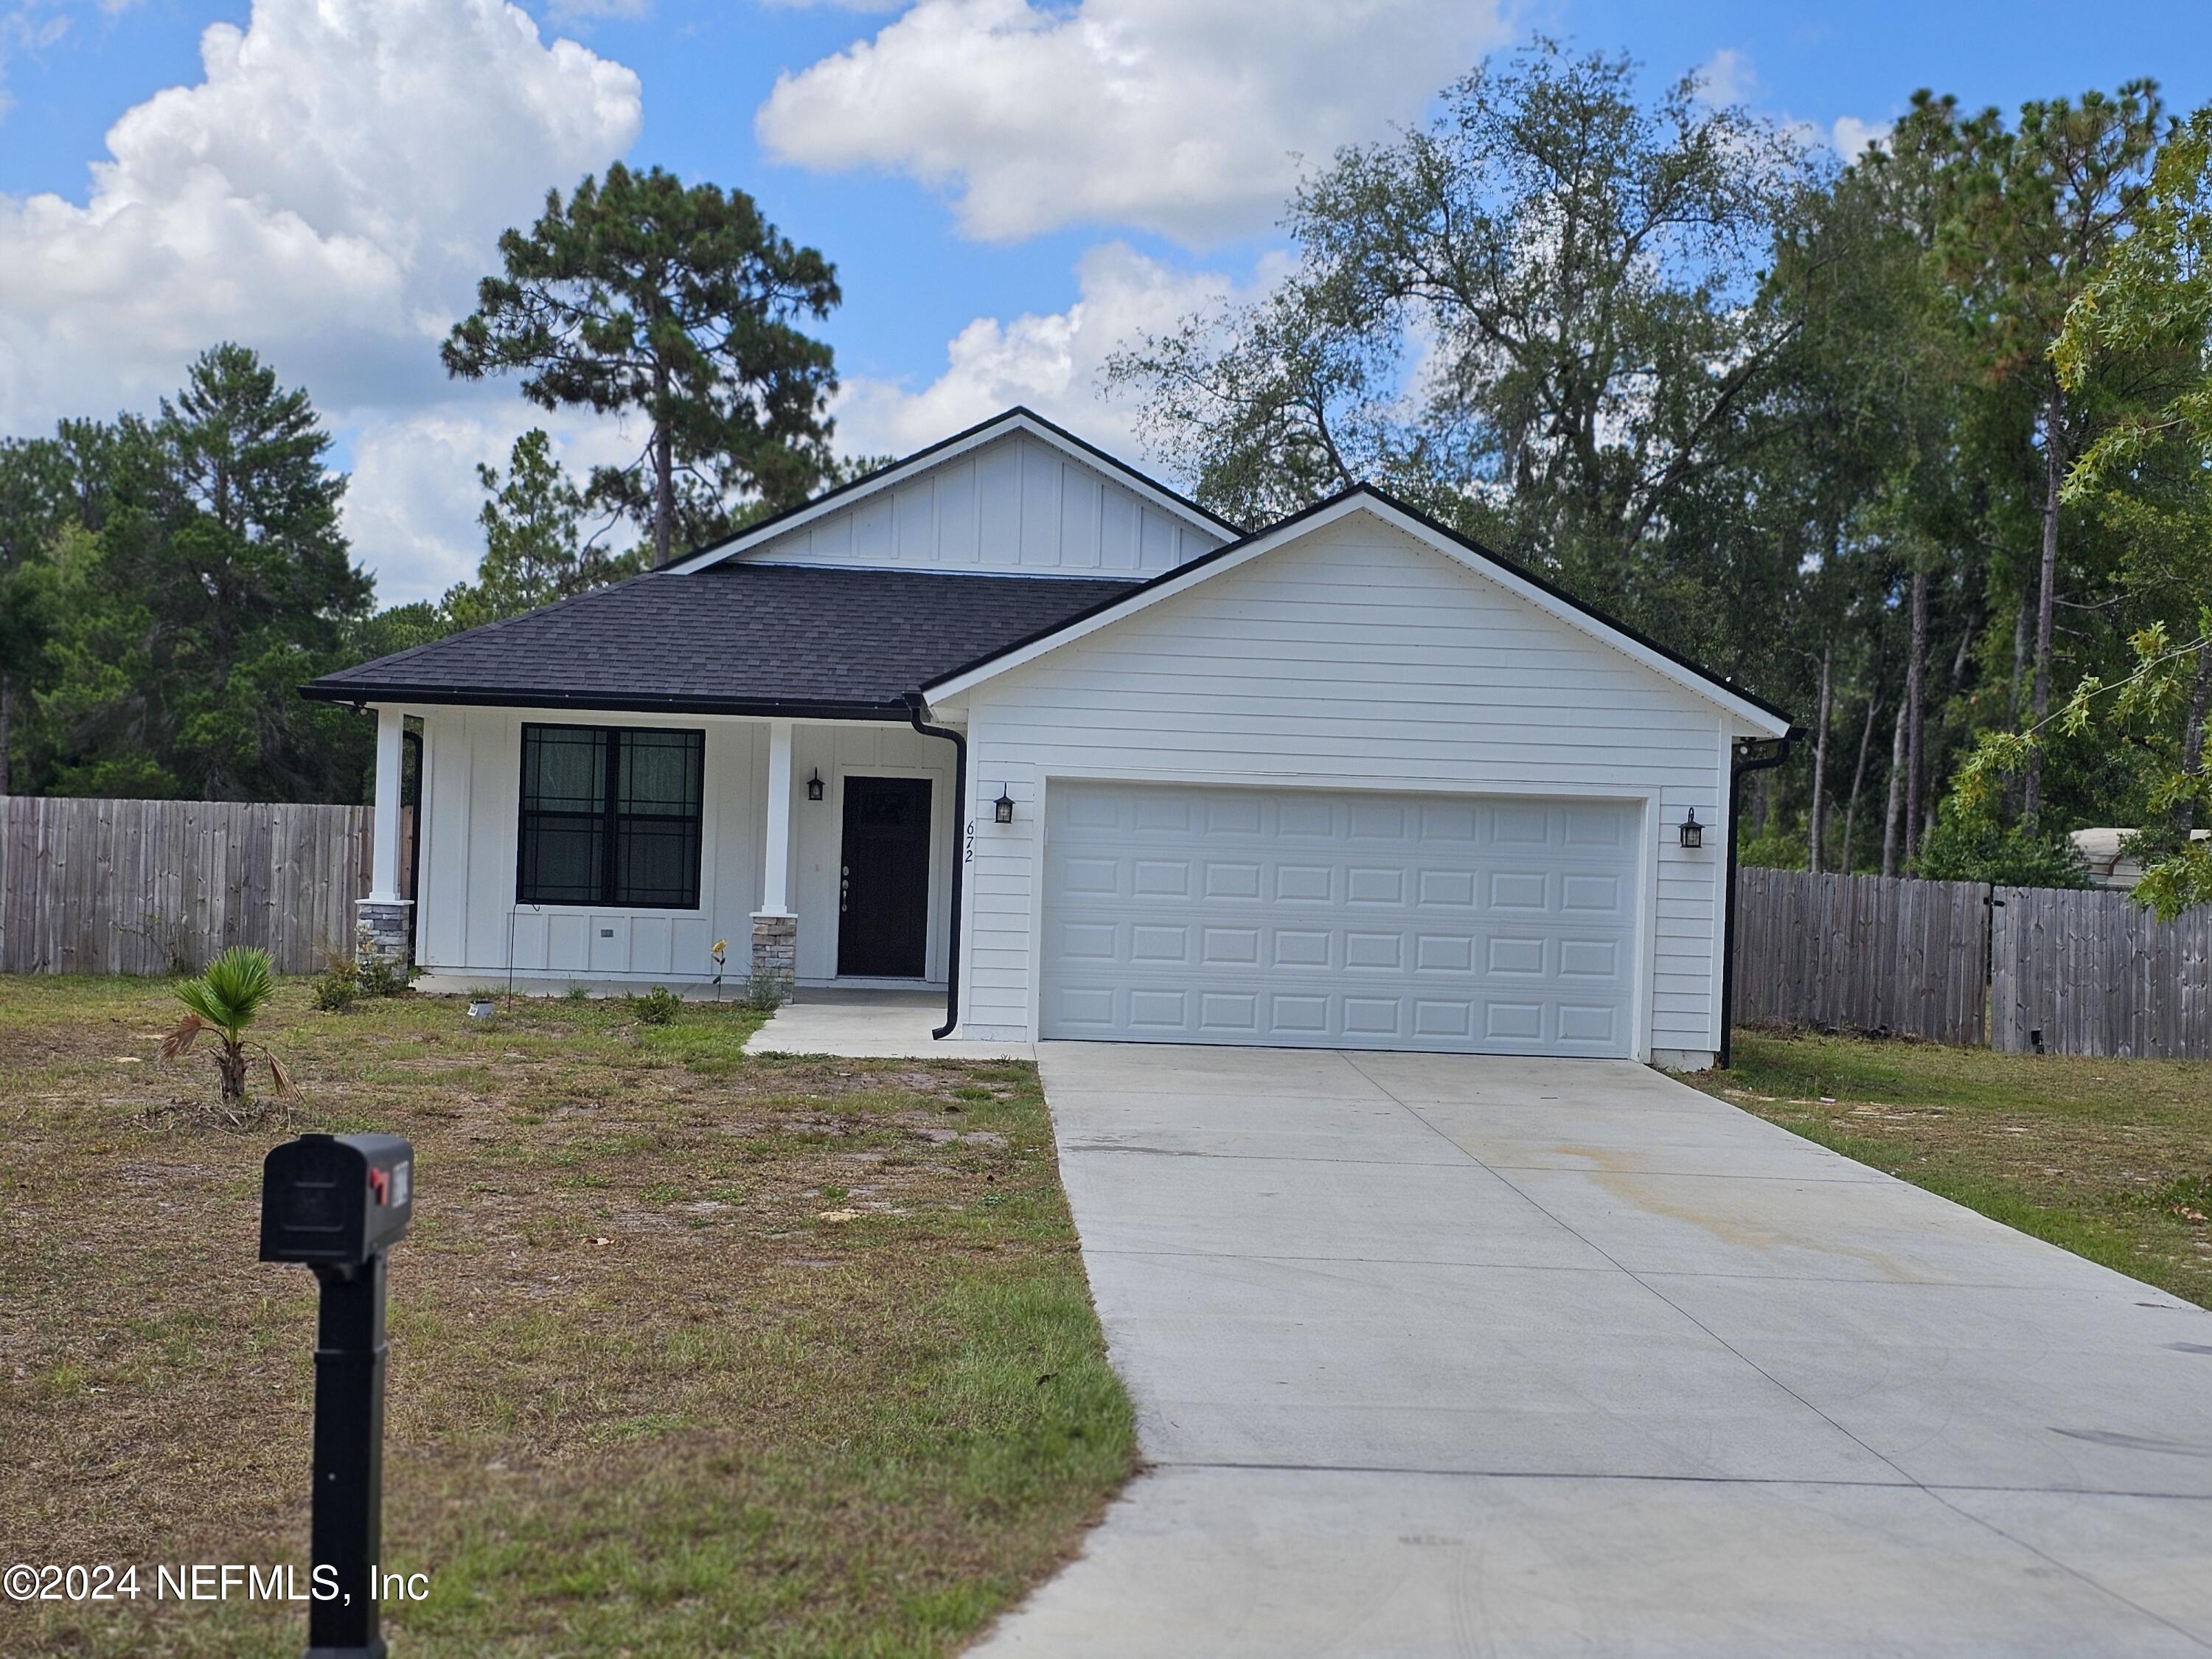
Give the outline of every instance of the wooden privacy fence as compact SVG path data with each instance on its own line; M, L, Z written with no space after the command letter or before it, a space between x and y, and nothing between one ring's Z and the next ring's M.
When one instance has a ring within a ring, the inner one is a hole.
M356 902L370 890L371 811L368 808L320 805L0 797L0 970L16 973L156 974L197 967L233 944L267 949L280 973L313 972L332 953L351 954Z
M1735 971L1735 1020L1915 1036L1963 1046L1988 1042L2001 1051L2212 1060L2212 907L2199 908L2165 924L2121 892L2039 889L1747 868L1739 872Z
M2165 924L2120 891L2000 888L1996 890L1990 992L1994 1045L1999 1051L2212 1060L2212 907L2198 907Z
M1990 926L1989 890L1984 884L1745 867L1739 872L1735 968L1735 1020L1739 1024L1765 1022L1918 1036L1953 1044L1976 1045L1985 1041L1985 979Z

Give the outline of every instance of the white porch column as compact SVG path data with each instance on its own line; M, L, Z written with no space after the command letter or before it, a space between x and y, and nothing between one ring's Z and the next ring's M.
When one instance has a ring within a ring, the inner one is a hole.
M378 726L374 775L372 890L368 898L374 903L399 902L398 883L404 716L398 709L386 707L377 709Z
M770 720L763 858L763 906L751 919L751 993L776 1002L789 998L795 975L797 919L789 906L788 884L792 807L793 726L789 720Z
M372 820L371 893L356 905L355 961L364 969L380 963L405 975L412 960L412 902L399 896L401 801L404 716L398 708L381 707L377 709L378 726Z
M789 915L788 889L793 746L793 724L787 720L769 722L769 738L763 915Z

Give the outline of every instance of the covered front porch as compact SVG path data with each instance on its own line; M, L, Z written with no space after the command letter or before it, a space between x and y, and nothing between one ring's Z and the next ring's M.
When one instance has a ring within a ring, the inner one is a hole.
M614 994L660 983L688 994L869 988L927 994L941 1024L952 952L951 919L957 769L954 743L894 722L524 708L380 705L373 890L362 905L362 946L391 955L410 939L422 989L463 992L494 985L520 992ZM406 729L413 724L421 738L416 901L404 899L399 835Z

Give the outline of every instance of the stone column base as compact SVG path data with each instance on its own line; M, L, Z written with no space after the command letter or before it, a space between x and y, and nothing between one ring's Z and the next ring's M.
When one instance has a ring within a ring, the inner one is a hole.
M382 901L362 900L357 904L355 958L357 966L365 967L378 960L390 963L404 972L411 968L413 901Z
M795 981L797 919L793 915L757 913L751 915L750 991L756 997L780 1004L790 999Z

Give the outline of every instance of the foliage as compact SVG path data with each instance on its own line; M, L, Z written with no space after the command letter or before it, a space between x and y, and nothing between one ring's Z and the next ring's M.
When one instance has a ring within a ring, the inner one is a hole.
M316 979L311 995L315 1007L325 1012L343 1012L361 998L371 1000L394 997L407 990L410 971L386 957L374 954L363 960L333 954L329 959L325 972Z
M1925 879L1978 882L2021 887L2080 889L2089 885L2087 863L2067 836L2021 824L2000 824L1991 817L1963 809L1957 802L1946 802L1936 823L1920 844L1911 873Z
M683 999L665 987L655 986L645 994L629 995L626 1000L631 1017L641 1024L659 1026L672 1024L683 1008Z
M2128 642L2136 659L2133 672L2109 686L2095 674L2083 678L2063 708L2026 731L1986 732L1961 764L1954 782L1954 799L1962 816L1987 814L2002 779L2026 769L2045 747L2046 726L2069 735L2082 734L2099 720L2116 736L2129 737L2163 761L2162 775L2150 799L2154 809L2212 805L2212 786L2197 756L2194 764L2182 764L2182 748L2170 736L2182 726L2181 712L2191 707L2200 746L2204 714L2199 687L2212 647L2212 605L2199 611L2197 637L2179 647L2171 642L2162 621L2139 631ZM2151 854L2134 895L2166 920L2195 903L2212 902L2212 843L2190 839L2186 817L2137 836L2134 852Z
M290 1087L290 1077L273 1051L260 1042L249 1042L245 1035L274 994L275 984L267 952L252 947L234 946L222 952L196 978L179 981L173 993L188 1012L161 1042L159 1053L167 1060L190 1052L203 1032L212 1032L217 1044L216 1061L223 1106L239 1107L245 1100L251 1050L258 1054L267 1066L275 1091L281 1095Z
M2152 155L2166 116L2148 82L1979 112L1923 90L1886 142L1837 167L1689 79L1644 96L1628 62L1540 43L1452 84L1435 119L1387 143L1342 150L1308 177L1287 207L1297 261L1271 292L1129 343L1109 365L1112 386L1139 396L1146 443L1215 509L1257 523L1364 479L1504 548L1588 601L1796 711L1806 734L1786 766L1747 785L1745 857L1818 868L1910 869L1931 836L1942 858L1971 857L1936 810L1961 759L2006 733L2041 732L1972 813L2019 864L2073 824L2133 823L2169 840L2194 795L2172 775L2201 767L2203 721L2186 698L2152 732L2146 710L2120 744L2046 720L2063 684L2135 673L2134 636L2161 620L2174 641L2195 637L2212 528L2205 451L2173 422L2209 364L2197 253L2199 152ZM2094 312L2108 336L2068 374L2047 354L2069 313ZM2060 496L2069 461L2134 443L2124 480ZM2124 314L2114 283L2156 294Z
M599 180L588 176L565 203L556 191L528 234L510 228L500 240L502 274L482 280L477 311L454 327L441 350L449 374L471 379L520 373L523 393L544 409L582 405L601 414L641 413L649 429L643 453L629 467L597 469L587 491L593 503L621 511L648 532L653 564L723 532L732 497L753 497L780 507L803 501L829 465L827 398L836 386L830 348L796 326L802 318L823 319L840 300L833 267L817 252L781 237L745 193L707 184L690 187L659 167L638 174L617 163Z
M311 993L312 1004L319 1012L343 1012L351 1007L361 994L359 976L355 963L339 957L331 960L325 970L314 981Z
M274 372L246 347L223 343L201 355L176 398L161 400L158 418L62 422L53 438L0 448L0 626L9 632L5 703L14 713L20 787L52 793L290 800L355 799L368 763L369 736L343 711L300 699L298 684L342 663L369 611L370 579L351 562L337 519L344 483L325 466L331 441L304 390L282 388Z
M1474 532L1493 536L1583 591L1604 590L1636 617L1656 573L1640 555L1704 477L1747 440L1738 416L1771 371L1791 332L1788 321L1747 307L1769 225L1804 179L1805 161L1787 133L1736 108L1711 108L1686 76L1646 109L1636 100L1632 64L1541 40L1500 66L1485 65L1446 90L1437 118L1387 143L1346 149L1297 190L1286 218L1299 263L1273 292L1248 307L1199 313L1167 335L1146 337L1112 360L1110 380L1146 398L1139 428L1154 448L1193 480L1200 500L1239 522L1261 523L1364 477L1392 488Z
M2150 764L2149 818L2132 850L2147 863L2136 896L2164 917L2212 898L2212 844L2191 836L2201 816L2212 816L2212 780L2205 763L2207 720L2212 714L2212 108L2177 125L2159 150L2130 236L2075 301L2051 353L2062 383L2079 386L2100 361L2160 356L2180 366L2153 395L2123 410L2076 460L2067 483L2068 497L2100 506L2124 539L2122 584L2134 608L2155 618L2129 638L2135 662L2102 710L2094 707L2107 688L2091 675L2061 714L2065 730L2081 732L2094 721L2132 743Z
M787 977L763 969L756 969L748 974L743 1005L755 1012L771 1013L791 1000L791 986Z
M478 626L605 585L642 568L640 554L613 556L583 538L584 495L568 479L544 429L532 428L515 441L506 475L489 465L478 465L478 480L487 496L478 517L486 541L476 582L450 587L440 604L444 625L455 629Z

